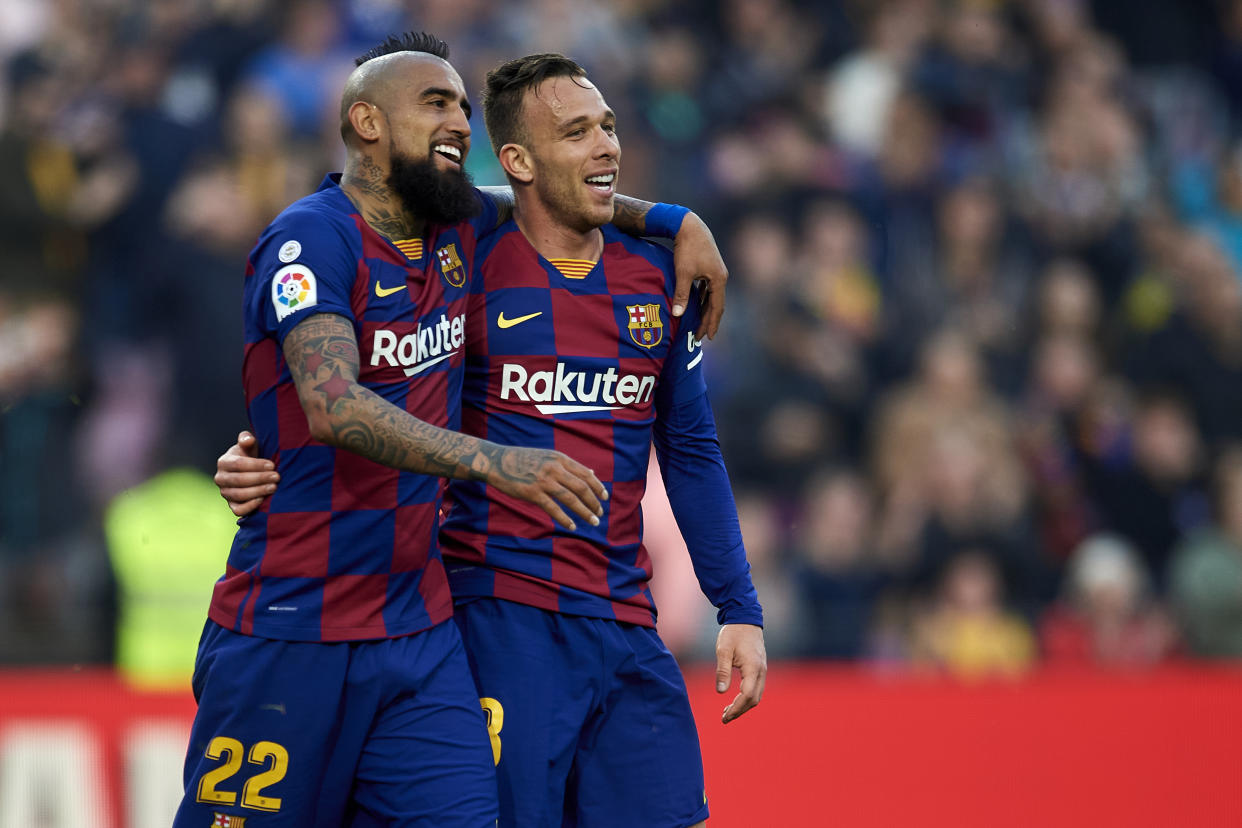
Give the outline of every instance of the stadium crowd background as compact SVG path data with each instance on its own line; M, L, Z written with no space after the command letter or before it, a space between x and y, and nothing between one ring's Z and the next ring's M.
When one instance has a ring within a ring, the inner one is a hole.
M115 655L117 507L125 492L176 465L208 471L245 422L240 385L240 284L246 253L266 221L342 163L336 105L353 57L392 31L420 28L444 37L473 96L490 66L522 53L559 50L584 64L619 115L625 193L692 206L712 225L731 269L728 312L709 354L710 388L767 622L771 656L862 660L890 669L941 669L965 675L1023 672L1038 663L1141 667L1176 658L1242 656L1242 1L1222 0L1012 0L615 0L5 0L0 18L0 664L109 662ZM695 585L669 563L658 594L664 638L686 659L709 655L715 624ZM503 184L478 117L469 166L479 184ZM654 516L649 529L658 573L676 544L668 521ZM207 510L223 510L213 488L201 491ZM219 571L226 549L218 543L206 568Z

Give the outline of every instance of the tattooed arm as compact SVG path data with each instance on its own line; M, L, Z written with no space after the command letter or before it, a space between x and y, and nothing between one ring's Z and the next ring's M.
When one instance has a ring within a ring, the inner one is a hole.
M688 305L691 287L695 280L704 279L702 318L695 337L711 339L715 336L724 311L725 293L728 271L712 234L705 222L692 211L685 216L674 240L674 264L676 280L673 302L673 316L681 316ZM646 217L654 203L618 194L614 199L614 214L612 223L624 232L634 235L646 235Z
M715 337L723 313L728 272L710 229L694 212L686 215L674 240L674 259L676 282L672 303L674 316L681 316L688 304L690 291L695 280L704 279L703 315L695 337L701 339ZM619 194L614 197L614 212L612 223L623 232L637 236L647 235L646 218L654 203ZM499 214L497 226L512 217L515 200L510 187L484 187L479 190L495 204Z
M353 327L343 316L316 313L294 327L285 338L283 351L314 439L349 450L382 464L409 471L452 478L480 480L541 507L566 528L574 527L563 506L596 526L602 511L599 500L607 498L605 489L590 470L561 453L548 450L505 446L430 425L409 414L358 383L359 355Z

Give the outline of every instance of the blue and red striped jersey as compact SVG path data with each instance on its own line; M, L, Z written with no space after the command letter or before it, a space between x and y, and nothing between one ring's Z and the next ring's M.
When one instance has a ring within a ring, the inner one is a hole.
M462 431L505 444L557 449L593 469L611 493L598 528L579 520L575 531L562 530L545 512L476 481L450 481L441 541L455 600L489 595L550 610L654 626L655 608L648 585L652 566L643 544L640 502L644 494L653 427L658 410L703 397L702 352L692 334L698 324L698 303L680 319L670 316L674 280L671 254L666 249L605 226L603 255L598 263L544 260L511 221L480 242L467 314L467 350Z
M285 335L309 314L331 312L352 322L360 353L359 383L420 420L440 427L459 429L466 311L476 239L497 221L494 205L480 195L483 210L472 222L428 228L424 239L390 242L368 225L339 186L337 176L329 176L315 193L292 204L265 229L249 258L244 288L245 344L243 379L250 420L263 456L273 459L282 477L278 490L239 524L224 575L216 584L208 613L214 621L237 632L278 639L321 641L373 639L414 633L451 617L451 599L437 540L437 520L442 500L443 479L394 469L313 439L281 349Z

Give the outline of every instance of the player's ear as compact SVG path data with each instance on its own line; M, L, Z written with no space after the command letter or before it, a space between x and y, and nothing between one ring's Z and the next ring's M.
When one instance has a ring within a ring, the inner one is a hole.
M354 131L362 142L369 143L378 140L381 136L383 128L383 121L376 106L364 101L355 101L348 110L348 117Z
M503 169L509 177L523 183L530 183L533 179L533 170L529 152L521 145L514 143L509 143L502 146L498 152L498 159Z

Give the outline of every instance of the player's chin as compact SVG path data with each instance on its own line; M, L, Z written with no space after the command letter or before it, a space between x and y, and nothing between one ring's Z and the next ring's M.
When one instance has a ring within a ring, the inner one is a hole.
M605 198L596 193L591 193L583 206L583 213L585 218L589 218L591 224L597 227L611 222L615 212L615 204L611 192Z

